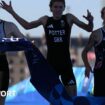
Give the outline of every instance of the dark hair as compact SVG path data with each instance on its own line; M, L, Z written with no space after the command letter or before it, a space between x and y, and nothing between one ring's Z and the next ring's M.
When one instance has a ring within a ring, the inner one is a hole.
M101 17L103 20L103 18L105 7L103 7L101 11ZM105 25L105 22L104 19L102 24Z
M105 7L103 7L101 11L101 18L103 18Z
M54 3L55 2L63 2L65 8L65 0L51 0L49 5L50 9Z

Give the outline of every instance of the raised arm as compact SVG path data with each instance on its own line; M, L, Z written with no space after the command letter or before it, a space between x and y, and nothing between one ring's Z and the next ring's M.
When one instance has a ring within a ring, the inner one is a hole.
M88 24L86 24L78 19L78 18L71 14L68 14L68 19L70 19L73 24L75 24L81 28L89 32L91 32L93 29L93 17L89 11L87 9L87 16L83 16L88 22Z
M89 77L89 75L92 70L92 69L88 61L87 54L90 49L94 46L95 40L95 36L93 32L90 36L87 46L85 47L82 53L82 58L86 69L85 70L85 76Z
M2 3L0 3L2 8L11 14L25 29L31 29L39 26L44 24L43 20L45 20L43 19L47 17L45 16L40 18L40 19L30 22L29 22L25 20L21 17L13 10L11 2L11 0L9 4L5 4L7 3L3 1L0 2Z

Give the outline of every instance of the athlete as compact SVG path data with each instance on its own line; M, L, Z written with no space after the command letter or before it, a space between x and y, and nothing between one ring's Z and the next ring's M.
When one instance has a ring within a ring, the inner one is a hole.
M105 96L105 82L103 81L105 77L105 7L103 7L103 9L101 11L101 15L103 22L103 27L100 28L92 32L87 45L83 51L82 53L82 57L86 68L85 71L85 76L89 77L90 73L92 70L92 69L88 61L87 56L88 51L92 48L94 48L95 56L96 54L96 59L94 68L93 73L94 71L94 96Z
M86 24L82 22L76 17L72 14L68 13L63 15L63 12L65 8L65 0L51 0L49 6L52 13L52 17L47 16L43 16L37 20L30 22L28 22L22 18L17 14L16 13L13 9L11 2L8 4L6 4L3 0L1 3L1 7L11 14L25 29L30 29L35 28L41 25L42 25L45 31L45 35L46 39L48 52L47 53L47 59L49 63L56 71L58 75L58 77L61 76L61 78L62 82L65 87L67 91L70 96L75 96L77 95L76 82L75 78L73 73L71 60L70 58L69 47L70 39L71 29L73 25L74 24L75 24L81 28L89 32L91 32L93 28L93 18L90 12L88 11L87 10L88 15L83 17L88 21L88 24Z
M8 62L6 56L7 55L3 52L0 52L0 91L1 92L4 91L6 92L8 90L9 82L9 69ZM6 21L0 19L0 38L11 37L11 36L24 38L23 34L22 34L14 23ZM5 101L5 97L2 96L1 93L0 94L0 105L4 105Z

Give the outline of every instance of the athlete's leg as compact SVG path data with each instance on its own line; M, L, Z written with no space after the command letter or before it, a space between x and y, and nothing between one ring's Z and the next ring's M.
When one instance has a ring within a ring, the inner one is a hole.
M64 71L66 72L61 74L61 79L64 85L67 92L70 96L77 96L77 89L76 82L72 69L71 71L67 70L69 71Z
M9 75L8 77L9 73L7 72L1 72L0 70L0 92L3 91L7 92L6 91L8 90L9 80ZM5 98L7 97L3 97L1 93L0 95L0 105L4 105L5 102Z
M7 92L6 91L8 90L9 82L9 71L8 64L6 58L6 56L5 55L1 56L0 57L1 63L0 61L1 65L0 63L0 92L3 91ZM4 105L5 101L5 98L7 97L3 97L1 93L0 95L0 105Z
M105 70L104 72L105 69L96 69L98 70L94 70L94 96L96 96L101 97L99 96L104 97L105 97L105 82L103 80L105 77Z
M42 55L37 48L35 48L31 51L26 52L28 51L25 52L25 53L27 61L30 71L31 76L31 80L30 80L33 85L43 97L44 97L50 102L54 105L72 105L73 101L72 99L67 93L64 87L60 81L58 76L51 66L50 66L46 60Z
M70 76L71 77L70 75L66 76L68 75L61 75L61 81L62 81L66 91L70 97L75 96L77 96L77 91L76 82L74 76L71 80ZM71 81L71 84L68 82ZM52 105L51 103L50 105ZM64 72L64 74L65 74L65 73ZM65 79L65 77L66 77L66 78ZM68 78L67 79L67 77L68 77ZM74 81L74 82L73 83L73 81Z
M3 91L1 90L3 81L2 82L3 77L2 79L3 74L4 73L0 71L0 91ZM4 105L4 99L1 95L0 93L0 105Z
M69 96L74 97L72 96L77 96L77 89L76 85L65 85L65 88ZM50 105L52 105L51 102Z
M77 90L76 81L73 74L73 76L68 75L70 76L65 75L61 75L61 81L62 81L66 91L70 97L77 96ZM50 105L52 105L51 103ZM73 78L70 78L71 77Z

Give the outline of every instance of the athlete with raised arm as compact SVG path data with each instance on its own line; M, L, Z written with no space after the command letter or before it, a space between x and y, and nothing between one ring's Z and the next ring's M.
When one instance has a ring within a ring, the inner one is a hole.
M72 65L70 57L69 49L70 39L71 29L73 25L74 24L75 24L79 27L89 32L91 32L93 28L93 18L90 12L88 11L87 10L88 15L83 17L88 21L88 24L86 24L81 21L76 17L72 14L71 13L63 14L63 12L65 8L65 0L50 0L50 2L49 6L52 13L52 17L46 16L48 15L43 16L37 20L30 22L28 22L22 18L17 14L16 13L13 9L11 3L7 4L3 1L1 3L1 7L11 14L25 29L30 29L35 28L41 25L42 25L45 31L45 35L47 43L47 48L48 50L47 55L47 59L49 63L56 71L58 75L58 77L61 76L61 78L62 82L65 87L67 91L70 96L75 96L77 95L76 82L73 72Z
M87 45L84 49L82 55L82 56L85 66L86 70L85 68L85 76L89 77L91 70L94 74L94 96L105 97L105 82L103 81L105 77L105 7L103 7L101 11L101 16L103 21L103 25L102 27L97 29L98 30L94 30L91 34ZM87 55L88 51L90 51L93 47L94 49L94 50L96 58L95 65L93 71L88 61Z

